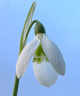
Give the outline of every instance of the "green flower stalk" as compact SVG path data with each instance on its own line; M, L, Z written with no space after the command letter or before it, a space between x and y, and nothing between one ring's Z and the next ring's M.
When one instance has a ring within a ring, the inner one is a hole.
M32 57L33 57L33 62L34 74L36 78L40 84L46 87L49 87L53 85L53 83L54 85L57 79L58 79L59 75L64 75L65 73L65 63L61 52L55 43L48 39L48 37L47 37L45 29L43 25L40 21L36 20L31 21L33 20L32 19L35 8L36 5L34 1L33 3L28 14L22 33L20 42L20 46L19 55L16 66L16 74L14 88L13 92L13 96L17 96L18 91L19 83L20 78L24 75L24 73L28 67L28 65ZM35 28L34 29L35 35L34 39L30 42L26 44L26 41L31 28L32 28L33 24L35 24Z
M21 35L20 45L19 54L20 55L25 45L26 41L28 37L29 32L32 26L35 22L37 22L35 19L32 23L32 18L35 10L36 4L36 2L33 2L31 7L28 13L27 17L25 21L24 27ZM21 79L17 78L17 76L15 76L15 81L14 85L13 94L12 96L17 96L19 84L19 80Z

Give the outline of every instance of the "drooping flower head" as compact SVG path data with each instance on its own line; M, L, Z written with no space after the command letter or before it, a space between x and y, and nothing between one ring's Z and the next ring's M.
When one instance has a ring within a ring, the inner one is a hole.
M32 58L33 56L33 61L32 59L34 72L36 78L42 86L43 85L49 87L53 84L55 83L58 78L59 75L64 75L65 73L65 63L62 55L59 49L56 45L55 43L50 40L49 40L47 36L43 25L39 22L37 22L37 24L35 26L35 36L33 40L24 47L18 59L16 66L16 74L18 78L22 77L24 73L26 70L27 67L28 69L28 65L30 61Z

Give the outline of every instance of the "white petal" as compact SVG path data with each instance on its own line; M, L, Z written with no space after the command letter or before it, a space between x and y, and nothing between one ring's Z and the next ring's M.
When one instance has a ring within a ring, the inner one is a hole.
M54 43L49 40L48 39L46 35L43 35L43 39L41 41L42 46L43 50L45 53L49 61L55 69L56 71L57 72L62 75L66 74L65 73L65 63L62 55L59 49Z
M40 43L40 42L37 38L36 36L34 39L35 40L33 40L25 46L18 59L16 66L16 75L19 79L24 73L25 72L30 60L36 49Z
M46 86L46 87L50 87L51 85L55 83L58 77L58 75L56 71L55 72L55 68L54 70L49 62L46 62L46 60L44 60L39 64L36 63L38 62L34 62L33 66L34 68L34 73L36 78L39 82L40 84Z

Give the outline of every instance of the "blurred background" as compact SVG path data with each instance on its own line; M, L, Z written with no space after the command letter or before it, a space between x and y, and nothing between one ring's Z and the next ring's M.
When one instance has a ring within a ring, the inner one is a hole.
M47 88L43 86L40 85L35 78L33 71L33 65L31 61L26 72L20 82L20 86L18 96L80 96L80 42L80 0L36 0L37 2L37 7L35 12L34 19L37 19L41 21L44 25L48 36L50 40L51 40L57 44L63 54L65 60L66 66L66 73L64 77L60 76L56 83L56 84L49 88ZM19 47L19 43L22 30L28 11L33 1L34 0L0 0L0 96L12 96L12 92L14 84L14 79L16 68L16 62L18 57ZM33 39L34 35L34 28L32 28L32 29L29 36L29 40Z

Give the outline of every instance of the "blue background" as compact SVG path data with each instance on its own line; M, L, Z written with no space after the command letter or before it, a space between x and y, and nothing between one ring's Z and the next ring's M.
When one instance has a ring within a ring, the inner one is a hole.
M20 82L20 86L18 96L80 96L80 0L37 0L37 6L34 17L35 19L39 19L44 25L45 26L48 37L57 44L63 54L66 64L66 73L64 77L60 76L59 77L56 84L49 88L44 87L39 84L36 80L33 71L33 67L31 62L24 76L21 80ZM0 96L12 96L12 92L14 83L14 79L16 68L16 62L18 57L19 45L20 38L22 30L26 16L31 5L33 0L0 0ZM34 30L33 27L29 36L29 40L33 39L34 33L33 34Z

